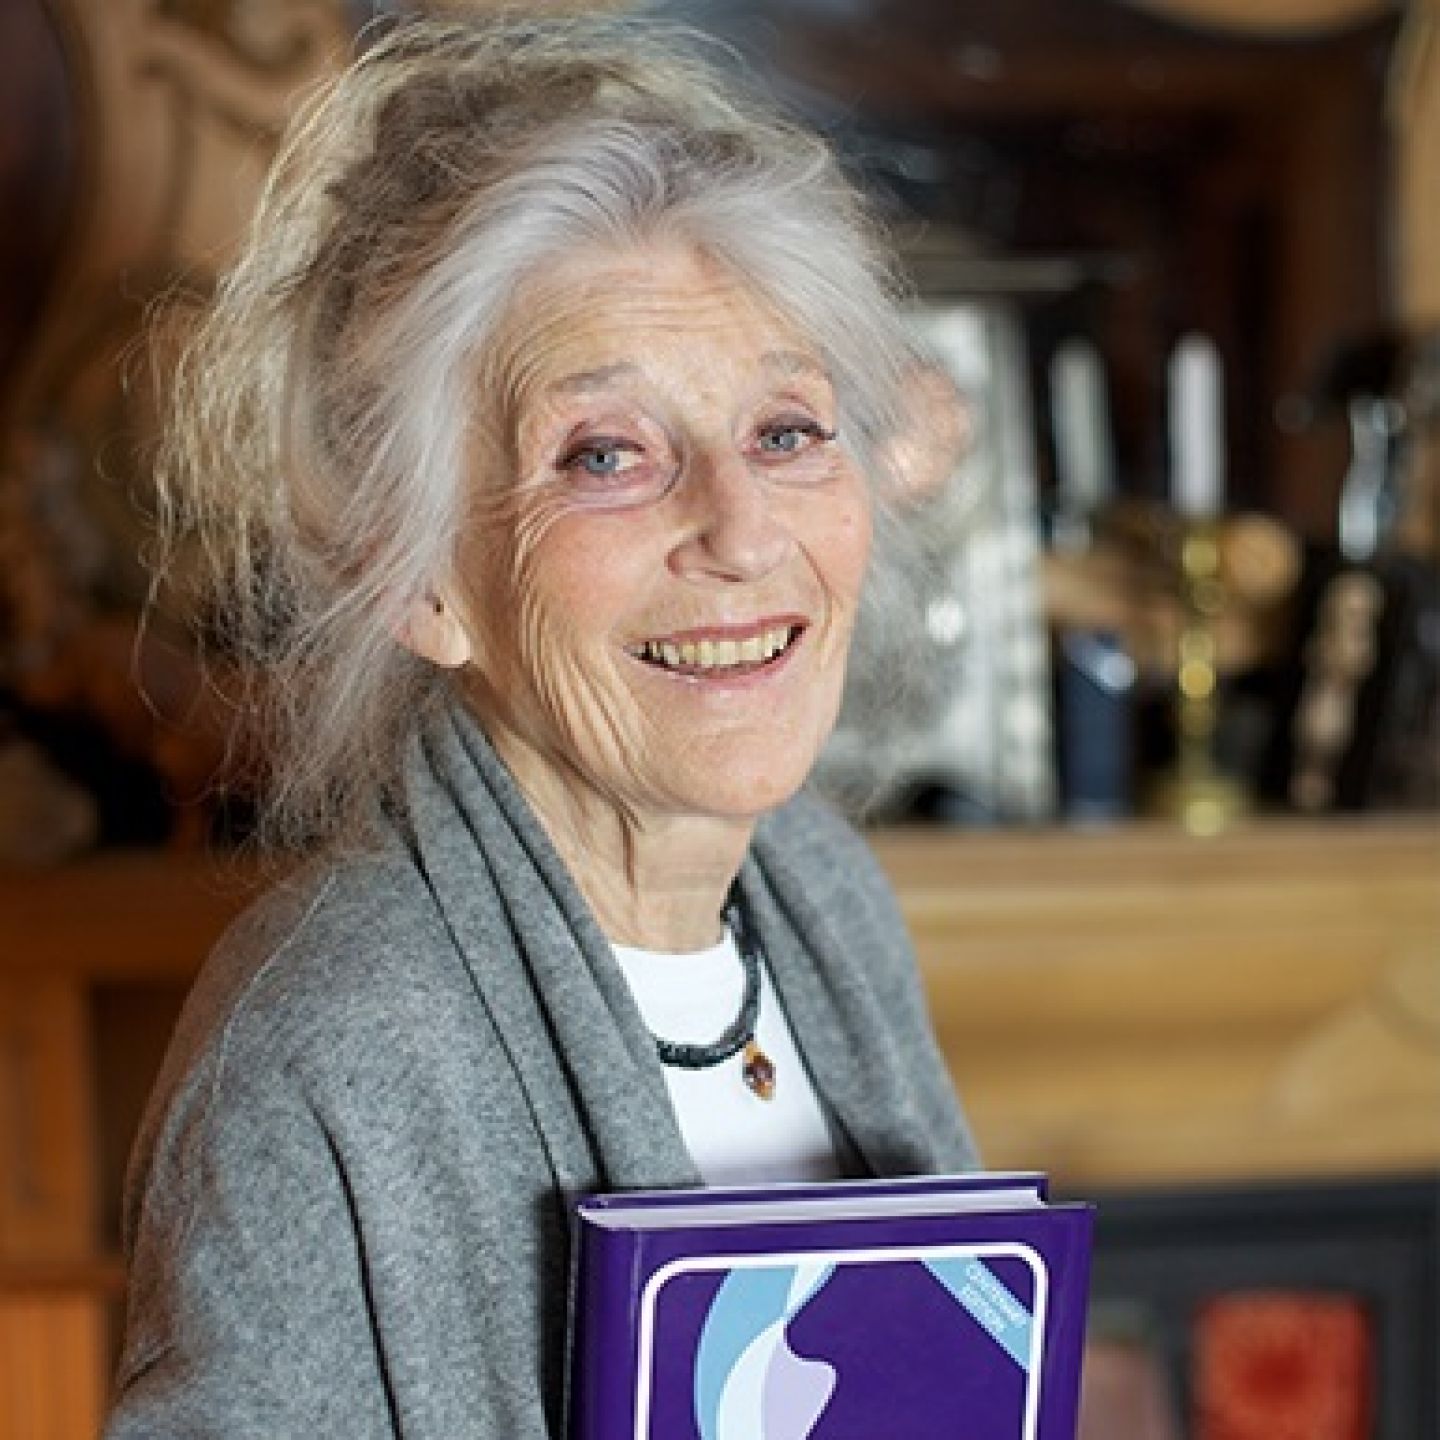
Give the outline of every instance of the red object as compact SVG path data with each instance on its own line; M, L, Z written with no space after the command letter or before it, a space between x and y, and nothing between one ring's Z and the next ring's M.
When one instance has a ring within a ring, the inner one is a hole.
M1198 1313L1193 1333L1193 1386L1196 1440L1373 1440L1373 1335L1370 1315L1362 1302L1355 1297L1297 1292L1232 1293L1205 1303Z

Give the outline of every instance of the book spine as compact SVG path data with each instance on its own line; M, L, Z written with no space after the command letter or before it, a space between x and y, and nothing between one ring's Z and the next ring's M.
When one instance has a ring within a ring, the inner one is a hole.
M643 1237L628 1230L602 1230L580 1221L577 1227L578 1267L571 1359L570 1440L629 1440L633 1437L638 1357L638 1302L643 1283Z
M1049 1212L1053 1222L1047 1244L1047 1262L1052 1288L1051 1306L1045 1338L1040 1411L1037 1440L1075 1440L1079 1421L1079 1403L1090 1285L1090 1265L1093 1246L1094 1212L1087 1206Z

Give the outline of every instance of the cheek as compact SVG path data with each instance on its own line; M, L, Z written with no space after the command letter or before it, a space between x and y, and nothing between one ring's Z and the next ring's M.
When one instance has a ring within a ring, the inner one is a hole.
M520 663L530 684L551 704L559 704L574 664L570 657L575 648L585 643L588 618L584 606L583 570L575 562L582 557L567 547L545 544L536 548L517 566L512 608L508 623L514 627Z
M873 534L872 512L863 488L849 502L826 515L823 529L815 536L811 551L817 569L827 589L835 596L853 604L858 598L869 563Z
M551 494L513 495L474 518L473 540L464 548L464 566L478 640L477 665L496 679L535 652L548 615L562 624L567 603L582 590L583 544L566 543L568 508Z
M624 642L626 621L633 613L644 583L632 561L636 550L603 519L556 509L541 523L526 528L513 561L509 622L516 630L521 661L536 685L554 701L565 688L602 680L614 658L610 650Z

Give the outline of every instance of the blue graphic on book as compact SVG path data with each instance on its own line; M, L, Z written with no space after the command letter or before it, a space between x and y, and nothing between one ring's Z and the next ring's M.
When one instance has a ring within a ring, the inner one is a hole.
M841 1378L835 1365L796 1353L790 1342L790 1328L838 1271L834 1264L800 1263L735 1269L726 1276L708 1309L696 1353L694 1403L701 1440L807 1440L819 1425ZM1034 1319L1029 1309L974 1254L917 1259L1023 1373L1031 1366Z

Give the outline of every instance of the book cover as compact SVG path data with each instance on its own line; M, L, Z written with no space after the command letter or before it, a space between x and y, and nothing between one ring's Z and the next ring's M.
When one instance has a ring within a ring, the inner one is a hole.
M573 1440L924 1440L946 1434L969 1440L1075 1440L1093 1215L1086 1205L1048 1203L1043 1176L975 1174L801 1186L657 1192L588 1197L576 1206L578 1264L571 1429Z

